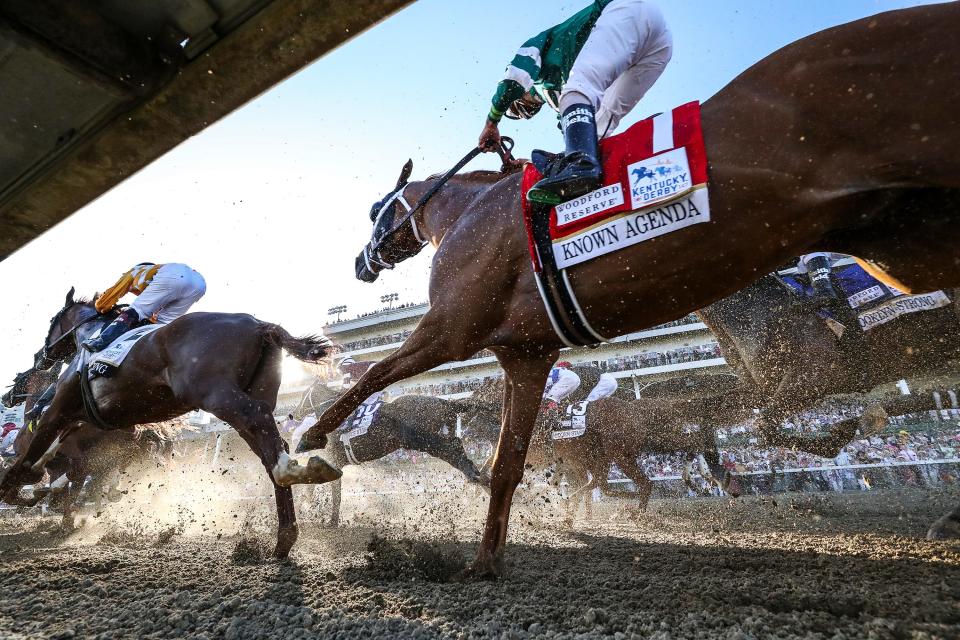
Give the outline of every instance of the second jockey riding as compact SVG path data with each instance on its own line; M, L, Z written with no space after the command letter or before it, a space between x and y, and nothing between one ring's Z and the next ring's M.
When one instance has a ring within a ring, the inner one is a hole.
M563 400L572 404L583 401L590 402L613 396L618 387L616 379L610 373L603 373L595 366L581 366L574 369L569 361L561 361L553 368L548 376L544 395L548 410L555 410Z
M597 140L613 131L625 115L635 107L660 76L672 56L672 36L658 7L644 0L595 0L590 5L563 22L526 41L506 69L506 77L498 85L479 143L481 150L494 151L500 147L499 122L504 115L513 119L530 119L546 103L559 112L567 152L527 194L529 200L554 206L601 187L602 173Z
M82 347L91 352L100 352L126 332L146 322L166 324L185 314L206 292L205 279L196 271L181 263L156 264L152 263L140 263L122 275L114 285L98 297L95 303L98 312L103 313L111 309L121 297L130 292L138 296L136 300L98 334L83 342Z

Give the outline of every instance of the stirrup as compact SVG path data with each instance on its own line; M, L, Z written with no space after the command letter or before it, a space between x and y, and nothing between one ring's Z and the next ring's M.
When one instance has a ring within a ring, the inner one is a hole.
M565 200L553 192L545 189L539 189L534 186L528 192L526 197L529 202L554 206L561 204Z

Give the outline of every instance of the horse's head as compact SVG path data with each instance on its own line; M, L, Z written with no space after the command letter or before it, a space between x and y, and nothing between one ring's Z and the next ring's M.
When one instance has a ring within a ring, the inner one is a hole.
M0 397L0 402L5 406L13 406L22 402L24 398L40 393L49 384L58 378L61 361L54 361L48 369L37 368L35 363L44 363L43 347L34 356L34 367L17 374L9 390Z
M402 169L394 189L371 207L369 215L373 228L371 238L355 261L356 277L365 282L375 282L381 269L392 269L395 264L415 255L426 243L419 234L411 212L411 206L403 196L412 170L412 160L408 160ZM398 212L398 205L403 205L405 211Z
M75 333L78 327L99 315L92 303L84 300L74 300L73 296L75 289L71 288L66 297L63 308L55 314L51 320L44 346L35 356L35 369L49 369L58 361L68 360L76 353L76 342L70 339Z

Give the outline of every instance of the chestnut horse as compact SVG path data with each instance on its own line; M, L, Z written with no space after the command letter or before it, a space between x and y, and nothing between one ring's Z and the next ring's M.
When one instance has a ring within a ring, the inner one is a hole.
M588 403L585 417L587 430L578 437L553 439L553 431L561 415L553 410L541 414L534 429L527 457L532 466L542 469L552 464L567 477L567 481L583 497L596 485L606 493L622 495L622 491L610 491L606 480L612 462L635 484L639 509L646 510L654 485L638 462L638 457L644 454L685 453L687 461L682 477L689 488L696 490L690 476L693 460L700 463L703 477L735 497L740 495L739 483L721 463L715 429L741 423L752 416L751 398L733 386L715 392L678 394L656 393L673 383L666 384L654 383L639 399L627 400L614 396ZM502 403L502 382L497 380L480 387L469 401L461 401L472 408L465 417L464 425L471 437L484 437L496 440L499 430L499 422L494 414ZM707 387L723 378L725 382L734 376L690 376L683 380L693 386ZM571 500L567 508L575 511L576 503ZM588 472L594 479L588 483Z
M234 427L260 459L274 484L279 524L275 557L286 557L298 536L291 484L335 480L340 474L316 457L304 468L291 461L273 417L279 387L282 349L301 360L314 363L328 356L330 341L321 337L294 338L279 325L263 322L247 314L189 313L141 338L112 377L99 377L89 382L97 415L85 408L76 358L61 377L51 404L40 417L30 447L0 479L0 496L11 497L22 485L42 478L44 465L55 456L66 435L80 424L95 424L101 428L132 429L135 425L165 421L197 409L206 410ZM115 317L116 309L101 316L90 301L74 300L72 288L61 311L53 317L45 342L44 359L67 360L81 351L78 345Z
M702 122L709 161L711 221L661 236L567 269L583 310L599 334L614 337L670 321L734 293L798 255L827 250L861 257L873 275L907 292L960 286L960 251L954 227L960 205L960 128L956 96L960 65L960 2L887 12L820 32L780 49L741 74L702 106ZM430 278L430 309L400 349L371 368L350 391L328 409L301 442L301 449L324 446L325 435L338 427L365 398L395 382L488 348L497 356L506 376L502 429L493 466L490 503L482 538L468 576L499 575L513 493L523 474L524 461L546 377L563 346L551 327L533 277L521 213L520 177L481 172L457 175L409 219L393 215L404 202L415 202L434 187L436 179L406 184L413 165L407 162L390 200L381 205L370 246L359 260L357 276L370 281L380 269L416 254L426 242L436 247Z

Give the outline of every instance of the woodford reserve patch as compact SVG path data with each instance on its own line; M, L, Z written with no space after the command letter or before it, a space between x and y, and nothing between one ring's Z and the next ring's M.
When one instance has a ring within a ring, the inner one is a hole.
M602 140L600 145L605 185L590 193L554 207L550 214L550 234L553 252L558 268L563 269L647 240L710 220L709 202L707 192L707 165L700 119L699 103L691 102L659 115L636 123L623 133ZM535 167L527 165L522 180L523 194L541 177ZM539 271L540 265L531 236L530 251L535 270ZM531 213L524 196L524 219L529 222ZM528 235L532 228L528 223Z

